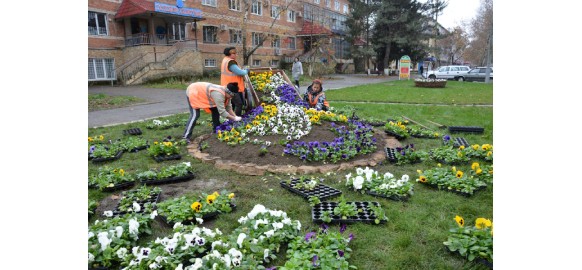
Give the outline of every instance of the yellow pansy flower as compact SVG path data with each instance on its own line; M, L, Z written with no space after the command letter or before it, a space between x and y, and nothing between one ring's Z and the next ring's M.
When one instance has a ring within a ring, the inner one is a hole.
M201 203L197 202L193 202L195 203L191 204L191 207L194 211L199 212L200 212L202 206Z
M457 179L458 178L462 178L464 173L462 171L458 170L456 174Z
M420 176L419 179L420 182L425 183L427 182L427 178L424 176Z
M464 225L464 219L461 217L457 215L454 219L457 223L460 226L458 227L463 227Z
M475 169L479 168L479 163L475 162L473 164L472 162L471 169L473 170L477 170Z
M235 197L235 194L234 193L230 193L228 196L229 199L231 199Z
M216 196L211 194L212 195L208 195L206 199L206 201L208 204L212 204L216 199Z
M475 222L475 225L478 229L482 229L493 226L492 225L492 222L488 219L482 218L477 218Z

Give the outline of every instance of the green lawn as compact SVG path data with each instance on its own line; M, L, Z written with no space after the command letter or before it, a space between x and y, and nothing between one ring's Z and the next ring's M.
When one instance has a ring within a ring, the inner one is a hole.
M337 172L329 175L315 175L325 178L324 184L340 189L348 201L378 201L386 211L389 221L383 225L352 224L346 232L355 234L355 239L350 245L353 250L350 264L363 269L485 269L482 265L474 263L448 252L442 242L447 241L448 230L455 225L455 214L464 217L468 224L473 224L476 218L483 217L493 220L493 186L468 198L445 191L440 191L415 183L415 193L408 202L397 202L353 192L344 187L345 176L351 170ZM327 91L328 100L334 108L354 108L359 118L382 119L405 116L446 135L446 129L439 129L425 120L429 120L446 125L480 126L485 128L484 134L454 134L464 137L472 144L493 144L493 106L462 106L450 104L492 104L493 96L492 84L448 82L445 89L431 89L415 88L412 81L391 82ZM225 182L227 190L236 193L237 209L233 213L221 215L203 226L220 228L226 235L236 227L238 218L248 213L255 204L262 204L271 209L283 210L293 219L301 220L303 233L319 227L311 221L311 208L305 200L281 187L279 183L290 176L284 175L247 176L228 171L221 171L188 155L183 145L180 150L183 157L182 161L167 161L164 165L187 161L191 162L196 175L195 181L207 181L211 179ZM183 130L183 126L160 131L152 131L144 127L150 121L88 130L89 136L103 135L108 139L121 139L123 130L132 127L140 127L144 132L143 136L151 141L160 140L167 136L179 138ZM109 166L123 168L127 173L160 166L144 151L137 153L126 153L121 159L111 162ZM407 173L412 180L417 178L417 169L424 170L436 167L435 162L426 162L421 164L398 166L388 163L377 165L374 169L382 173L389 171L397 177ZM407 138L402 144L414 143L417 149L428 149L442 145L441 139ZM140 239L142 243L169 235L172 229L153 222L153 236ZM202 119L207 122L195 128L193 138L210 132L209 116L203 113ZM89 190L89 199L100 200L115 193ZM282 249L274 265L283 265L285 253ZM89 162L88 167L89 173L94 173L99 166ZM456 168L469 171L470 165ZM186 113L172 117L187 118ZM214 192L210 189L195 192ZM95 216L89 219L89 224L95 220ZM391 102L403 104L381 104Z

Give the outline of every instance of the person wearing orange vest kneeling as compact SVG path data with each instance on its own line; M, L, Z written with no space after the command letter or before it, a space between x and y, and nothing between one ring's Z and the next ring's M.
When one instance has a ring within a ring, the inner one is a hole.
M310 108L314 108L317 110L321 110L328 111L329 107L329 104L326 99L325 94L323 91L322 83L319 79L315 79L312 83L307 89L307 91L304 97L304 101L308 103Z
M233 97L232 101L235 113L237 116L241 116L244 103L244 84L243 77L249 74L249 69L241 69L236 61L237 51L235 47L228 47L224 49L224 54L225 56L222 61L221 68L221 85L225 85L229 83L238 83L238 89L236 92L232 91L237 94Z
M220 116L233 121L239 121L243 118L236 116L232 109L231 102L232 98L238 90L238 83L228 83L226 87L206 82L197 82L189 85L186 90L186 93L190 114L183 137L189 144L192 132L197 120L200 115L200 108L210 112L212 116L213 131L214 133L216 129L220 124Z

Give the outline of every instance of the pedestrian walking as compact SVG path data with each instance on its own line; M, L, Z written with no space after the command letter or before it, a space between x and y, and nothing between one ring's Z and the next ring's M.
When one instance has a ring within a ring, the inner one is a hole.
M299 91L300 87L299 82L300 76L303 75L304 72L303 71L302 64L299 59L298 57L295 57L292 68L292 76L295 83L295 85L298 91Z

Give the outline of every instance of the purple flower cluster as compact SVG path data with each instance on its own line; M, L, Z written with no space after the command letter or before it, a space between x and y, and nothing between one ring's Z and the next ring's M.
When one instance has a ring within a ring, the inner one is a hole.
M302 106L308 108L308 104L300 98L300 97L297 93L294 87L288 84L284 84L280 86L274 91L276 95L280 98L281 102L283 102L289 104Z
M216 132L221 131L229 131L233 128L237 129L239 127L243 127L250 123L255 117L255 116L259 115L264 112L264 108L260 105L250 111L241 116L242 120L238 122L228 120L223 123L216 128Z
M305 161L319 161L330 160L335 163L340 160L348 160L357 155L370 153L376 149L376 140L373 136L373 132L372 127L355 120L348 121L349 127L343 126L339 126L332 122L332 130L339 136L330 142L324 142L314 141L308 142L300 141L296 141L291 144L287 144L284 150L284 154L289 155L294 155Z

